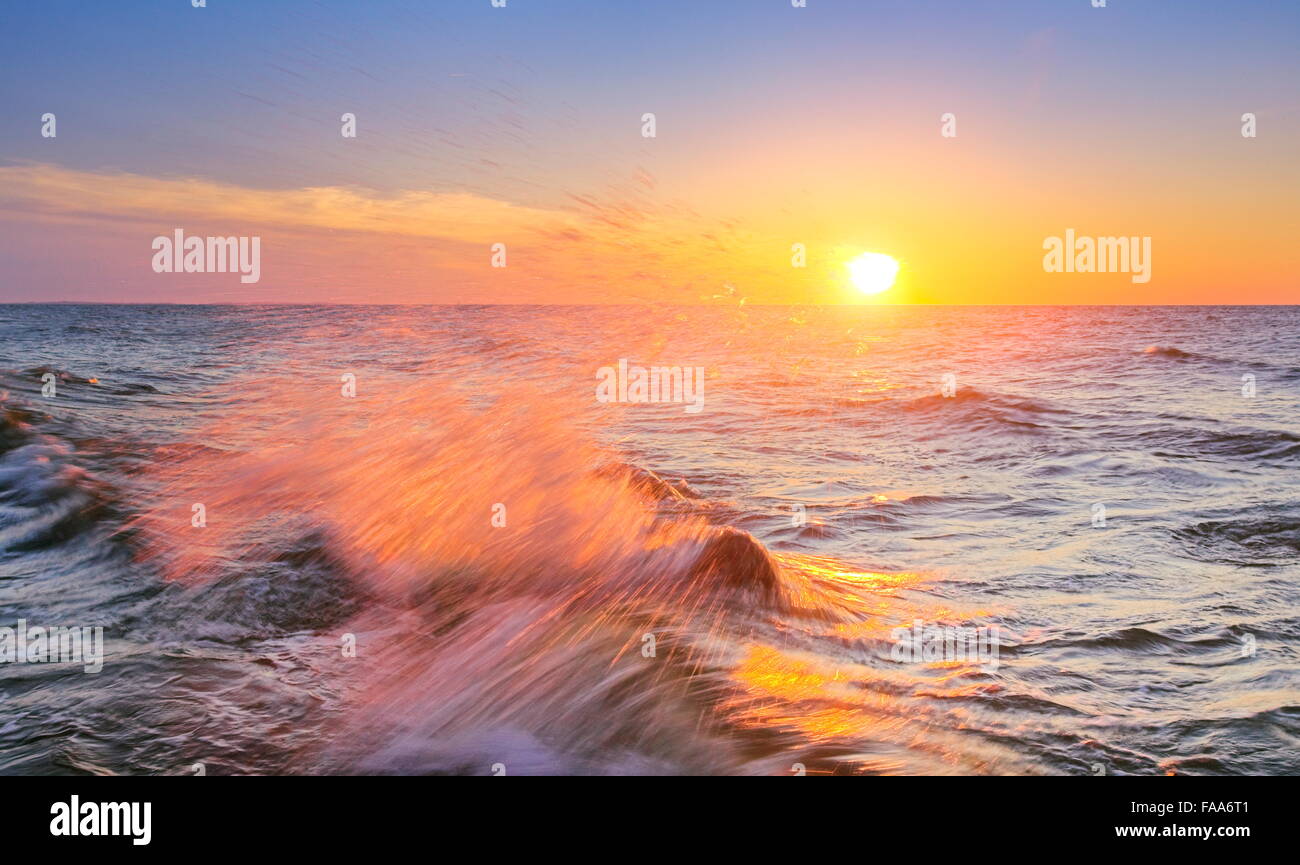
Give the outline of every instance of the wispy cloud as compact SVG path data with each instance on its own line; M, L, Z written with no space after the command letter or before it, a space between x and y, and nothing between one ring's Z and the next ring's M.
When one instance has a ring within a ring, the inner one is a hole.
M562 206L528 206L468 192L411 189L390 193L359 187L252 188L195 177L151 177L132 173L83 171L45 163L19 163L0 166L0 217L21 221L28 231L43 224L97 238L117 236L100 260L110 270L116 260L129 274L149 245L140 238L182 227L194 233L261 233L269 262L291 263L278 272L298 285L320 282L322 273L347 273L349 285L362 296L403 294L403 277L426 299L429 279L450 291L460 286L502 285L518 300L711 300L725 283L743 286L737 300L766 284L789 285L788 242L744 231L737 221L705 218L688 206L658 200L649 193L654 181L644 172L599 194L587 191L561 194ZM489 247L498 242L509 248L509 269L494 273L488 265Z
M103 173L73 170L50 164L17 164L0 167L0 209L28 216L128 220L149 224L190 222L255 224L289 229L364 232L436 238L471 243L489 243L533 233L559 235L580 230L585 220L563 211L522 206L469 193L408 190L391 196L363 188L313 187L290 189L254 189L197 178L157 178L119 172Z

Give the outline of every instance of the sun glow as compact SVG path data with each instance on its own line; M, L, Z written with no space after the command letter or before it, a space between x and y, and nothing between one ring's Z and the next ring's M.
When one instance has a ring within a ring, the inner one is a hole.
M895 259L882 253L866 252L846 264L850 272L850 278L855 287L865 294L874 295L888 290L893 286L899 269L899 264Z

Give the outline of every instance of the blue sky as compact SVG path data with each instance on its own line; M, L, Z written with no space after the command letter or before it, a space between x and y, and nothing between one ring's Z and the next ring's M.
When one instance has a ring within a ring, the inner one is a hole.
M566 170L565 149L580 154L580 168L597 152L619 155L633 146L620 136L626 116L648 105L680 113L671 121L697 138L753 121L756 107L800 102L849 113L899 104L891 94L901 86L945 92L955 104L1023 101L1039 75L1042 89L1025 111L1067 124L1089 121L1079 104L1149 112L1152 98L1178 115L1250 103L1296 124L1300 75L1300 2L1112 1L1106 9L1092 9L1087 0L916 2L814 0L795 10L784 0L662 0L645 4L604 0L510 0L507 9L492 8L487 0L340 2L213 0L201 10L182 0L121 1L45 0L6 4L0 47L8 61L0 86L0 159L48 160L79 168L204 175L261 186L348 182L404 187L410 171L423 170L444 183L476 182L433 154L444 139L541 170ZM316 143L344 109L359 113L364 129L410 151L361 165ZM32 136L33 118L53 110L66 133L55 143ZM1036 57L1025 43L1047 31ZM521 139L496 138L514 122Z

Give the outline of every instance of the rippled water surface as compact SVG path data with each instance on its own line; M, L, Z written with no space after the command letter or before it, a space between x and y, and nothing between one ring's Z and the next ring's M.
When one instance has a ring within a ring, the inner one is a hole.
M108 657L97 675L76 664L0 663L0 772L117 774L322 772L787 774L799 763L810 773L1293 774L1300 770L1300 590L1300 310L1296 308L1030 308L232 307L0 305L0 624L103 626ZM704 368L703 408L597 402L598 369L620 361ZM998 663L896 660L891 630L916 622L999 629Z

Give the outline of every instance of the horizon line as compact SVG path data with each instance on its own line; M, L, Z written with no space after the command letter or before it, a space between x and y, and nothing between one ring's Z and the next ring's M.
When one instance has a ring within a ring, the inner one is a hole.
M364 306L409 306L414 307L449 306L586 307L590 306L633 307L667 306L724 309L751 307L831 307L835 308L912 307L1073 307L1088 308L1111 307L1128 308L1253 307L1286 308L1300 306L1300 301L1293 303L1201 303L1167 304L1113 303L1041 303L1037 304L995 303L771 303L728 304L649 302L628 301L620 302L554 303L493 301L467 302L402 302L346 301L311 302L287 301L212 301L206 302L140 301L43 300L37 301L0 300L0 306L46 306L59 305L112 306L166 306L189 307L222 306L282 306L305 307Z

